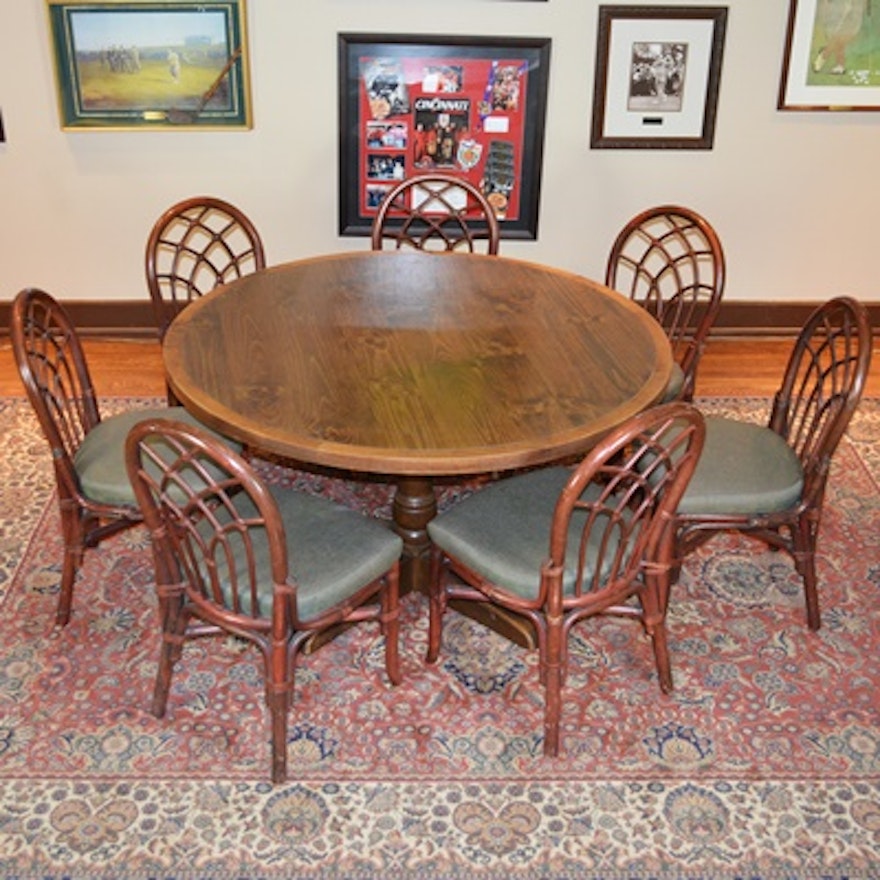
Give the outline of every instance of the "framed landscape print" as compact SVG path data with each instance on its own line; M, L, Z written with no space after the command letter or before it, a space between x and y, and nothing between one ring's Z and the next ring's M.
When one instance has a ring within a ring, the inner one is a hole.
M880 5L872 0L790 0L788 23L777 107L782 110L880 110Z
M110 0L96 3L89 0L47 0L54 54L61 124L63 129L223 128L250 128L251 122L244 0L207 0L200 2L141 0Z
M341 235L369 235L373 219L385 194L399 181L421 173L442 172L463 178L478 186L493 206L500 223L502 237L536 239L550 52L549 38L410 36L342 33L338 39L339 85L339 231Z
M711 149L713 144L728 7L648 6L599 6L599 13L591 144L596 149L622 148L659 149Z

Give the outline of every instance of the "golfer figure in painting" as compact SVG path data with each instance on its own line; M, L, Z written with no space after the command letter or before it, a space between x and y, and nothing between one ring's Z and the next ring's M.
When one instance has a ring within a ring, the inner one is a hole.
M816 25L818 33L823 35L824 41L813 59L813 70L819 74L830 61L832 66L830 71L833 75L846 73L846 50L862 28L868 0L819 0L816 13Z
M181 66L180 58L177 52L169 50L167 58L168 59L169 71L172 78L175 83L179 81Z

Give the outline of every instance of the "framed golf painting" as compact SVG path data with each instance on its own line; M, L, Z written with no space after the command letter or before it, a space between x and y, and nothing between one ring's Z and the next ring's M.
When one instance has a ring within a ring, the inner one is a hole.
M218 129L251 127L245 0L207 0L200 2L141 0L47 0L55 67L61 127L66 130L137 129L151 128Z
M777 107L781 110L821 111L838 110L880 110L880 5L874 0L790 0L788 23Z

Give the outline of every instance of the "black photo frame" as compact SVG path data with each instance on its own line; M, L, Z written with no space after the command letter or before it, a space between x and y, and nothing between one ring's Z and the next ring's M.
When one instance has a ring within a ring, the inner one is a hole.
M713 145L728 8L721 6L599 6L599 12L591 143L593 149L679 149L710 150Z
M502 238L537 239L537 234L551 40L543 37L481 37L339 33L338 40L339 112L339 235L368 236L382 195L401 179L431 170L460 175L481 188L497 210ZM442 150L437 148L438 131L443 131Z

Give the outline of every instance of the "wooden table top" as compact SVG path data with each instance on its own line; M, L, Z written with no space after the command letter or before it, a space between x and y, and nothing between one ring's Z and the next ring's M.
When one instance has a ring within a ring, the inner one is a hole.
M190 305L173 323L164 341L164 361L171 385L180 399L205 422L250 445L314 464L389 475L451 475L495 471L537 464L586 450L598 437L661 397L673 365L668 341L657 323L627 298L581 276L524 261L479 255L371 251L331 255L275 266L221 287Z

